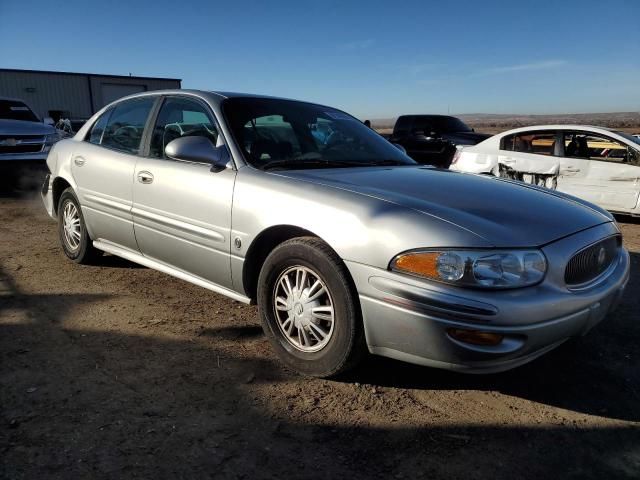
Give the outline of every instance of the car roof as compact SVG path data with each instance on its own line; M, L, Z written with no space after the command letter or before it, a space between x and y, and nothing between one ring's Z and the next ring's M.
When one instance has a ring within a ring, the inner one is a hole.
M552 124L550 125L534 125L516 128L499 133L498 135L503 136L510 134L536 130L538 131L545 130L583 130L600 131L615 132L616 130L611 128L592 125L570 124Z
M172 95L187 95L199 97L210 101L218 106L226 99L231 98L256 98L271 99L293 101L330 108L335 110L336 108L309 101L281 97L247 93L219 91L210 91L191 89L166 89L164 90L155 90L137 93L120 98L116 100L107 106L121 102L128 99L139 98L147 96Z
M95 113L91 118L97 117L107 110L124 101L137 98L152 97L166 95L179 95L197 97L207 102L215 109L221 109L222 102L229 98L252 98L273 99L299 102L333 110L341 110L334 107L331 107L317 103L287 98L255 94L235 92L210 91L191 89L165 89L163 90L154 90L136 93L118 99L104 106ZM83 127L77 132L76 136L84 137L90 127L91 122L87 121Z
M433 118L458 118L450 115L434 114L404 114L397 117L400 118L414 118L419 117L426 118L424 117Z
M630 146L632 141L622 135L614 129L603 127L589 125L571 124L552 124L550 125L535 125L517 128L498 133L475 145L469 146L464 146L463 150L467 152L475 152L492 153L495 149L497 144L505 137L514 134L528 132L551 130L587 131L588 132L597 133L608 136Z

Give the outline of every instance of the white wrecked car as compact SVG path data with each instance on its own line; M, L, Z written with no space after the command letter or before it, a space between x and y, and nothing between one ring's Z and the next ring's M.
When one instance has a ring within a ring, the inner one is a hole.
M640 214L640 139L625 133L601 127L574 125L549 125L519 128L500 133L474 146L459 147L452 161L451 170L504 177L565 192L597 204L611 211L629 214Z

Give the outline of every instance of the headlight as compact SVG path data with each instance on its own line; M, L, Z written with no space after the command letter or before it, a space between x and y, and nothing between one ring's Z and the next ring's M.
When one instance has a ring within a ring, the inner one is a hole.
M442 250L415 251L404 253L397 256L391 261L390 268L394 271L400 272L454 285L485 288L514 288L528 286L539 283L544 277L547 267L546 259L540 250Z

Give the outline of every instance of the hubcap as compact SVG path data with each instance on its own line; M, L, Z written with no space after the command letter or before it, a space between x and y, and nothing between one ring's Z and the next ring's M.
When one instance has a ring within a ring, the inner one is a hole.
M274 290L274 310L278 326L287 341L298 350L305 352L317 352L326 346L332 336L334 328L334 309L332 299L328 289L317 273L307 267L296 266L288 269L280 275L276 282Z
M63 211L63 231L66 244L70 250L74 251L78 249L80 245L81 237L80 220L79 213L75 205L69 200L65 205Z

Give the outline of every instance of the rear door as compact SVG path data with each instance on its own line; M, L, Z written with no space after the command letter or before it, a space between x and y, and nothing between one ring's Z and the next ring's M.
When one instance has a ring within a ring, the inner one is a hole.
M183 136L202 136L209 139L216 146L225 145L214 116L207 105L194 97L171 96L165 97L154 121L146 154L137 161L133 186L133 213L136 239L143 255L182 271L224 287L231 287L230 258L231 205L236 172L230 165L227 169L212 173L210 164L173 160L166 157L164 147L173 140Z
M143 135L148 118L157 97L151 96L121 102L105 112L97 119L84 142L80 142L73 154L71 167L84 217L93 240L104 240L134 251L138 250L134 234L131 210L133 197L132 191L135 165L142 142Z
M549 188L555 188L555 182L558 173L560 160L557 154L558 133L554 130L531 130L508 135L501 140L500 151L498 160L501 176L512 178L528 183L535 184Z
M558 189L592 202L610 210L623 212L631 210L637 205L640 192L640 169L637 152L625 144L605 135L586 131L563 131L564 154L561 164L561 176L558 183Z

